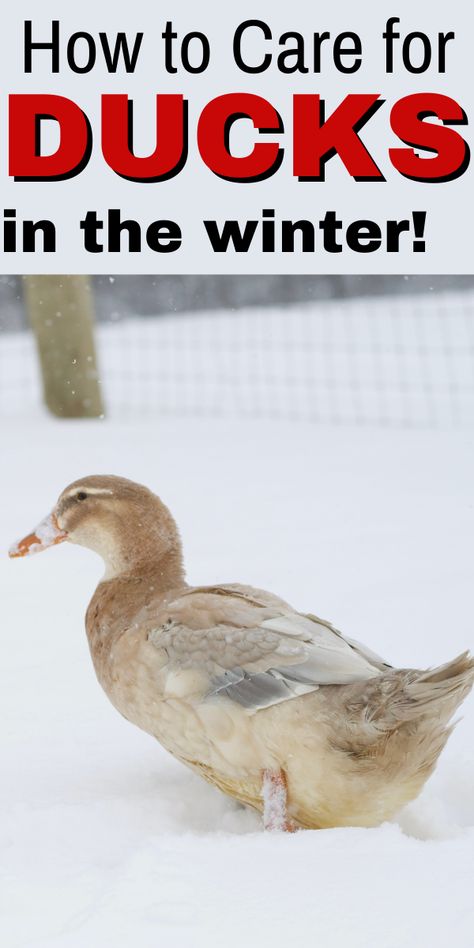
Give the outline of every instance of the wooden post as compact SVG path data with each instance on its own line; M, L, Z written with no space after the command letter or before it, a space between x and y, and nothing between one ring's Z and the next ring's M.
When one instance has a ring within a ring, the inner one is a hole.
M94 342L94 313L91 286L87 276L37 275L24 277L25 297L29 320L35 335L42 372L44 399L48 408L55 416L64 418L95 417L103 416L104 410L98 374Z

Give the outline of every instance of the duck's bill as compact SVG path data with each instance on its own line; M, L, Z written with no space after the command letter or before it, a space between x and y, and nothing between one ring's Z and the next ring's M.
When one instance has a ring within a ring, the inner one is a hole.
M68 534L60 528L55 515L53 512L38 525L33 532L29 534L10 548L9 553L10 558L16 558L34 554L42 551L52 546L60 543L68 539Z

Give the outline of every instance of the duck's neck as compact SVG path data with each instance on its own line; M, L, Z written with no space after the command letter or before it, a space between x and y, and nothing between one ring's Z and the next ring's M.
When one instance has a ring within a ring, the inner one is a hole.
M106 571L93 596L86 614L86 630L97 675L107 689L113 678L113 660L115 644L127 633L130 648L155 626L162 607L186 587L179 533L169 511L154 497L152 510L139 511L127 519L122 517L106 531L96 531L87 544L103 557L106 567Z
M133 551L128 548L117 556L107 560L102 583L124 584L131 583L147 583L152 577L156 589L163 593L170 589L185 584L185 576L182 555L180 544L176 543L172 548L163 553L155 547L150 546L146 550Z
M163 518L155 525L142 528L142 522L136 523L133 528L110 534L96 541L96 551L102 555L106 569L102 580L96 592L100 599L117 605L124 615L136 613L150 602L156 602L165 597L168 591L186 586L180 537L171 516L166 523Z
M99 640L104 644L130 628L152 624L161 605L187 586L182 562L181 551L177 550L160 559L131 564L129 568L109 577L105 576L98 586L89 605L86 618L86 626L90 644L93 651L95 642Z
M107 528L91 530L82 541L101 556L105 565L104 582L137 580L153 572L163 591L184 581L184 575L181 540L176 524L170 512L160 500L152 495L148 500L148 506L124 512L107 523Z

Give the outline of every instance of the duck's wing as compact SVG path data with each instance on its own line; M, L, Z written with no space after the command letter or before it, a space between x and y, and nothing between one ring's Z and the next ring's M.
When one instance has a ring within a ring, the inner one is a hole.
M394 666L392 665L368 647L359 641L343 635L330 623L312 614L307 614L307 618L311 619L318 624L325 626L351 646L355 651L369 661L373 665L381 671L386 671Z
M162 662L173 674L186 670L196 670L202 699L225 697L253 712L315 690L320 686L346 684L369 679L380 675L384 664L371 653L348 641L330 625L312 616L298 614L285 605L277 609L274 599L258 599L233 587L208 587L186 593L168 606L169 616L167 623L149 633L149 641L162 652Z

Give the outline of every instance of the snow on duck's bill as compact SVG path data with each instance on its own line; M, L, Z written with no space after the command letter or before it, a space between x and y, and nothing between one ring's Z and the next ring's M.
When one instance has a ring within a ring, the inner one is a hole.
M68 534L59 527L55 514L52 513L40 522L34 531L10 547L9 554L10 558L22 557L40 552L67 539Z

